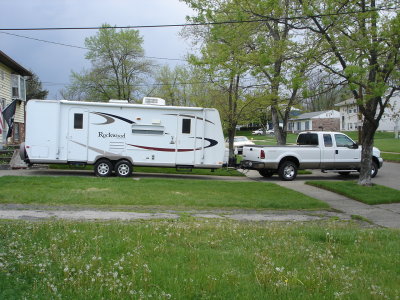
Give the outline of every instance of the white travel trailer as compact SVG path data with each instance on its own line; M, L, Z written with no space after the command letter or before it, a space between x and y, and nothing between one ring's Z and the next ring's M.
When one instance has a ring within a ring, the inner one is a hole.
M21 157L27 162L33 164L88 164L93 165L96 176L109 176L114 170L117 176L131 176L133 166L152 166L163 167L216 169L222 167L225 149L222 128L218 111L210 108L165 106L164 99L145 97L142 104L130 104L126 101L120 100L111 100L107 103L97 102L92 102L44 100L31 100L27 103L26 112L26 135L25 144L21 144Z

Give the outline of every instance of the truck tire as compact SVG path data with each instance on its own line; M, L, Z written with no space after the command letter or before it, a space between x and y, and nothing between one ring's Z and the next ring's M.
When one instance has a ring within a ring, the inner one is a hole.
M378 171L378 164L373 160L372 159L371 170L371 178L373 178L377 175Z
M117 162L115 166L115 172L117 176L122 177L127 177L131 176L132 172L132 164L127 160L121 160Z
M291 181L295 179L297 175L297 165L293 162L288 160L281 163L278 170L278 174L281 180L287 181Z
M273 176L274 172L274 171L266 169L260 169L259 172L260 175L266 178L269 178Z
M97 161L94 167L94 171L96 176L101 177L107 177L111 175L113 168L112 162L107 159L101 159Z

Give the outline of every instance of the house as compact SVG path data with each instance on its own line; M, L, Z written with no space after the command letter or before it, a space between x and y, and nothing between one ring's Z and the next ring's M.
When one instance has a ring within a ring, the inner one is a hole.
M26 78L33 74L0 50L0 108L3 113L0 119L0 145L11 144L18 144L24 140L25 126L25 114L24 116L26 97Z
M339 131L340 122L340 112L333 110L329 110L327 111L321 111L304 113L290 119L288 125L288 131L295 133L296 132L311 130Z
M335 104L339 109L340 115L340 129L343 131L351 131L357 130L357 126L362 123L359 121L358 106L354 97L346 100L339 103ZM400 127L400 93L396 93L389 101L389 105L386 107L379 124L378 131L394 131L396 126Z

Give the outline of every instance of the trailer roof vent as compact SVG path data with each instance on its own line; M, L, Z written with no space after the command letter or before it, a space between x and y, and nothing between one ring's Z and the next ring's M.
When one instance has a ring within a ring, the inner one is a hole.
M165 105L165 100L160 98L152 97L144 97L143 100L143 104L150 105L161 105L161 106Z
M129 100L120 100L110 99L109 102L110 103L126 104L130 103L127 101Z

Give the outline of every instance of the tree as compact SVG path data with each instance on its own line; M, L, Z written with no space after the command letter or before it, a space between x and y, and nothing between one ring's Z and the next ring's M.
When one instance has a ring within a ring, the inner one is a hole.
M32 76L26 81L26 98L27 100L34 99L45 99L47 96L49 92L48 90L42 88L42 83L39 78L35 73L31 72Z
M248 75L249 67L244 58L247 54L247 50L245 46L249 28L253 25L244 26L241 24L219 24L205 28L196 28L191 32L191 36L196 38L201 44L200 55L190 57L190 63L200 69L208 78L214 87L220 91L219 98L215 99L222 117L225 128L228 134L229 144L229 158L232 162L234 157L233 147L234 137L236 130L236 126L246 110L250 107L251 102L251 98L247 97L242 83L246 75ZM194 22L222 22L230 20L231 16L232 2L217 1L205 3L203 0L184 0L189 6L197 12L197 16L190 19Z
M345 1L327 0L297 0L303 14L308 17L298 29L306 29L311 38L320 41L318 52L314 56L317 63L328 71L347 83L354 98L356 100L363 117L361 140L362 148L362 157L360 175L358 183L362 185L371 185L371 175L372 151L374 136L385 109L395 91L400 89L400 23L399 0L349 0ZM397 11L391 8L397 7Z
M313 67L307 50L310 48L309 41L294 35L291 23L291 18L296 12L296 7L290 0L257 0L253 1L241 0L233 0L240 9L237 18L241 15L248 20L256 22L258 26L253 26L253 30L249 36L248 46L249 50L248 62L252 68L252 73L257 79L263 83L265 89L264 94L271 113L272 121L277 142L280 145L286 144L286 140L287 126L292 108L300 103L301 97L301 91L304 85L307 72ZM282 121L283 126L279 127Z
M189 94L188 92L191 88L191 84L190 73L186 67L182 66L177 66L172 70L168 65L164 65L156 72L155 77L155 82L154 84L155 88L148 92L148 94L163 98L165 99L168 105L177 106L187 106L191 104L189 100Z
M85 45L88 50L85 58L91 61L91 68L80 73L76 72L72 72L71 77L71 84L63 94L79 95L89 99L93 99L106 101L113 98L118 99L133 100L140 90L140 86L143 82L145 76L150 74L150 69L151 63L143 57L145 52L142 47L143 39L137 30L122 30L118 31L107 24L103 24L102 28L95 35L85 39Z

